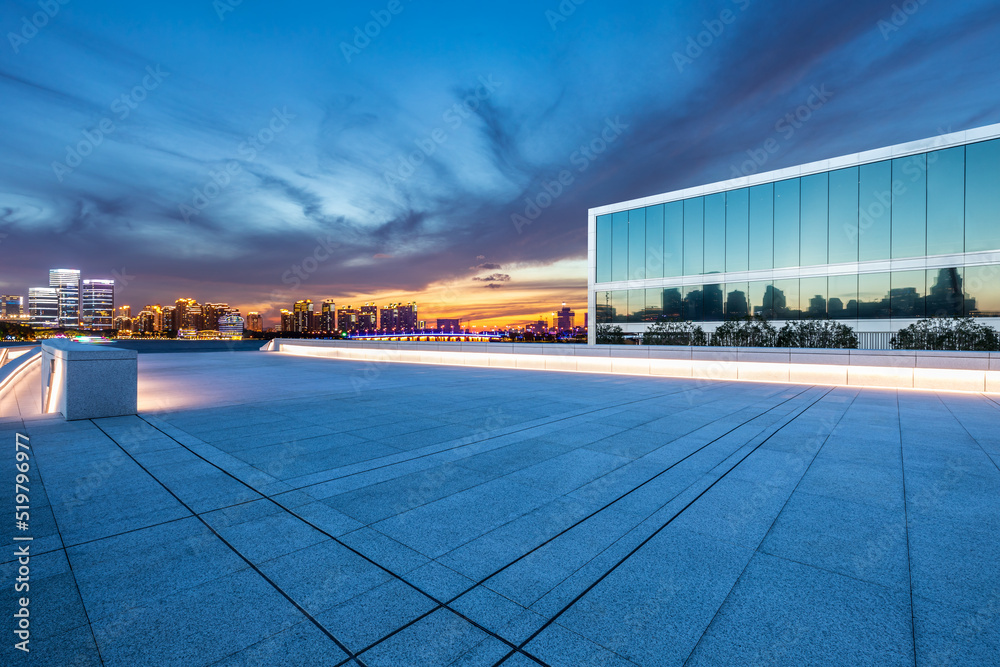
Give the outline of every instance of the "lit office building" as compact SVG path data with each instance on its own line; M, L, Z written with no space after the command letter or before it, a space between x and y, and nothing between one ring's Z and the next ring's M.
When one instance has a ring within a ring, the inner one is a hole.
M11 320L18 320L22 318L24 314L24 297L15 295L0 295L0 319Z
M219 320L222 316L233 313L233 309L228 304L222 303L206 303L202 305L203 321L201 328L203 330L219 330L220 325Z
M366 303L360 310L358 324L358 328L362 330L373 331L378 328L378 307L373 303Z
M248 312L246 319L246 328L248 331L259 332L263 332L262 319L260 313L255 311Z
M589 311L596 314L596 324L612 323L637 334L657 319L698 321L709 332L726 319L756 314L775 321L832 318L863 332L893 332L925 317L1000 317L1000 124L930 139L597 208L589 211ZM596 330L590 330L590 343L594 343Z
M32 327L39 328L55 328L59 326L59 289L50 287L31 287L29 291L28 299L29 305L29 322Z
M171 330L179 332L183 330L189 336L191 331L197 331L203 328L203 319L202 306L196 300L188 298L183 298L176 301L172 315Z
M59 311L59 327L72 328L80 326L80 290L81 286L80 271L73 269L50 269L49 274L49 287L58 289Z
M336 310L336 306L334 300L328 299L322 302L319 324L319 329L324 332L332 332L337 329Z
M231 339L242 339L245 326L244 318L237 314L227 314L220 317L218 321L218 329L220 337Z
M342 308L337 311L337 328L343 332L354 332L358 330L359 312L351 306L347 306L346 308Z
M114 300L114 280L100 280L84 279L81 286L80 307L80 317L81 323L84 328L99 330L112 329L115 311Z
M294 332L294 317L292 312L286 309L280 309L280 318L279 331L284 332Z
M417 303L393 303L382 309L382 331L395 331L412 330L417 328Z
M294 320L294 331L301 333L306 333L313 330L314 326L314 304L310 299L296 301L293 308Z

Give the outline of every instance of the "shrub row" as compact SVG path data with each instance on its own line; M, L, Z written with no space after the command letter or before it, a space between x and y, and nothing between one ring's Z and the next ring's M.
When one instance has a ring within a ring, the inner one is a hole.
M779 330L762 317L756 315L727 321L720 325L712 335L708 336L701 327L690 322L660 321L651 324L641 336L642 345L718 346L737 347L780 347L846 349L857 349L859 342L857 336L851 327L831 320L789 321ZM995 329L972 318L939 319L925 319L898 331L892 338L890 344L894 350L933 350L1000 351L1000 335ZM599 323L596 331L598 344L624 344L627 340L620 326Z

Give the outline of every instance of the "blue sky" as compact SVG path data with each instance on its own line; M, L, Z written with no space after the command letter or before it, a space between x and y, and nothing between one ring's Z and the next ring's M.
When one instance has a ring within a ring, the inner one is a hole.
M1000 9L994 1L810 2L739 0L699 3L559 1L484 3L441 2L267 3L256 0L148 2L8 0L0 15L0 291L26 294L28 286L45 283L50 266L80 267L86 276L118 278L121 302L138 307L188 296L274 313L297 298L336 298L339 303L417 299L425 316L468 317L479 323L532 319L564 302L585 308L586 211L589 207L729 178L771 137L779 144L762 171L1000 121ZM808 100L815 88L829 97L796 126L778 123ZM547 190L559 193L530 225L511 221ZM551 183L566 171L566 185Z

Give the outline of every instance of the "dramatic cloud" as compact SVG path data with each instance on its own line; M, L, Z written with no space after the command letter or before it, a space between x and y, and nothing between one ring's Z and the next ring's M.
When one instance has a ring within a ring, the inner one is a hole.
M426 316L529 319L565 300L581 315L585 309L587 212L590 207L1000 121L998 53L1000 9L992 0L921 4L915 13L899 15L892 3L719 0L713 4L587 3L553 29L537 2L477 6L411 5L349 62L340 46L370 17L368 9L349 3L300 2L294 10L268 3L242 3L220 21L210 3L72 3L33 36L0 56L0 290L24 294L55 266L76 266L92 277L117 277L120 303L168 302L186 296L263 310L270 318L297 298L336 298L339 302L418 299ZM0 7L2 33L19 32L23 18L39 11L34 0L13 0ZM502 267L518 281L475 280ZM734 20L715 26L722 10L730 10Z
M490 275L481 277L475 277L472 279L476 281L489 282L508 282L511 280L511 276L506 274L499 273L495 273Z

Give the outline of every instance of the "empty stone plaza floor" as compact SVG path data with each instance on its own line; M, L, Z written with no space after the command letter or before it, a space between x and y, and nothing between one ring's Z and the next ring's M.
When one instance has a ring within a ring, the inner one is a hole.
M39 412L39 370L32 371L0 404L0 433L10 460L3 464L6 545L3 558L5 665L363 665L374 666L891 665L1000 665L1000 403L985 395L729 382L325 360L262 352L139 354L139 416L69 422ZM31 436L30 654L14 650L17 563L14 533L15 432Z

